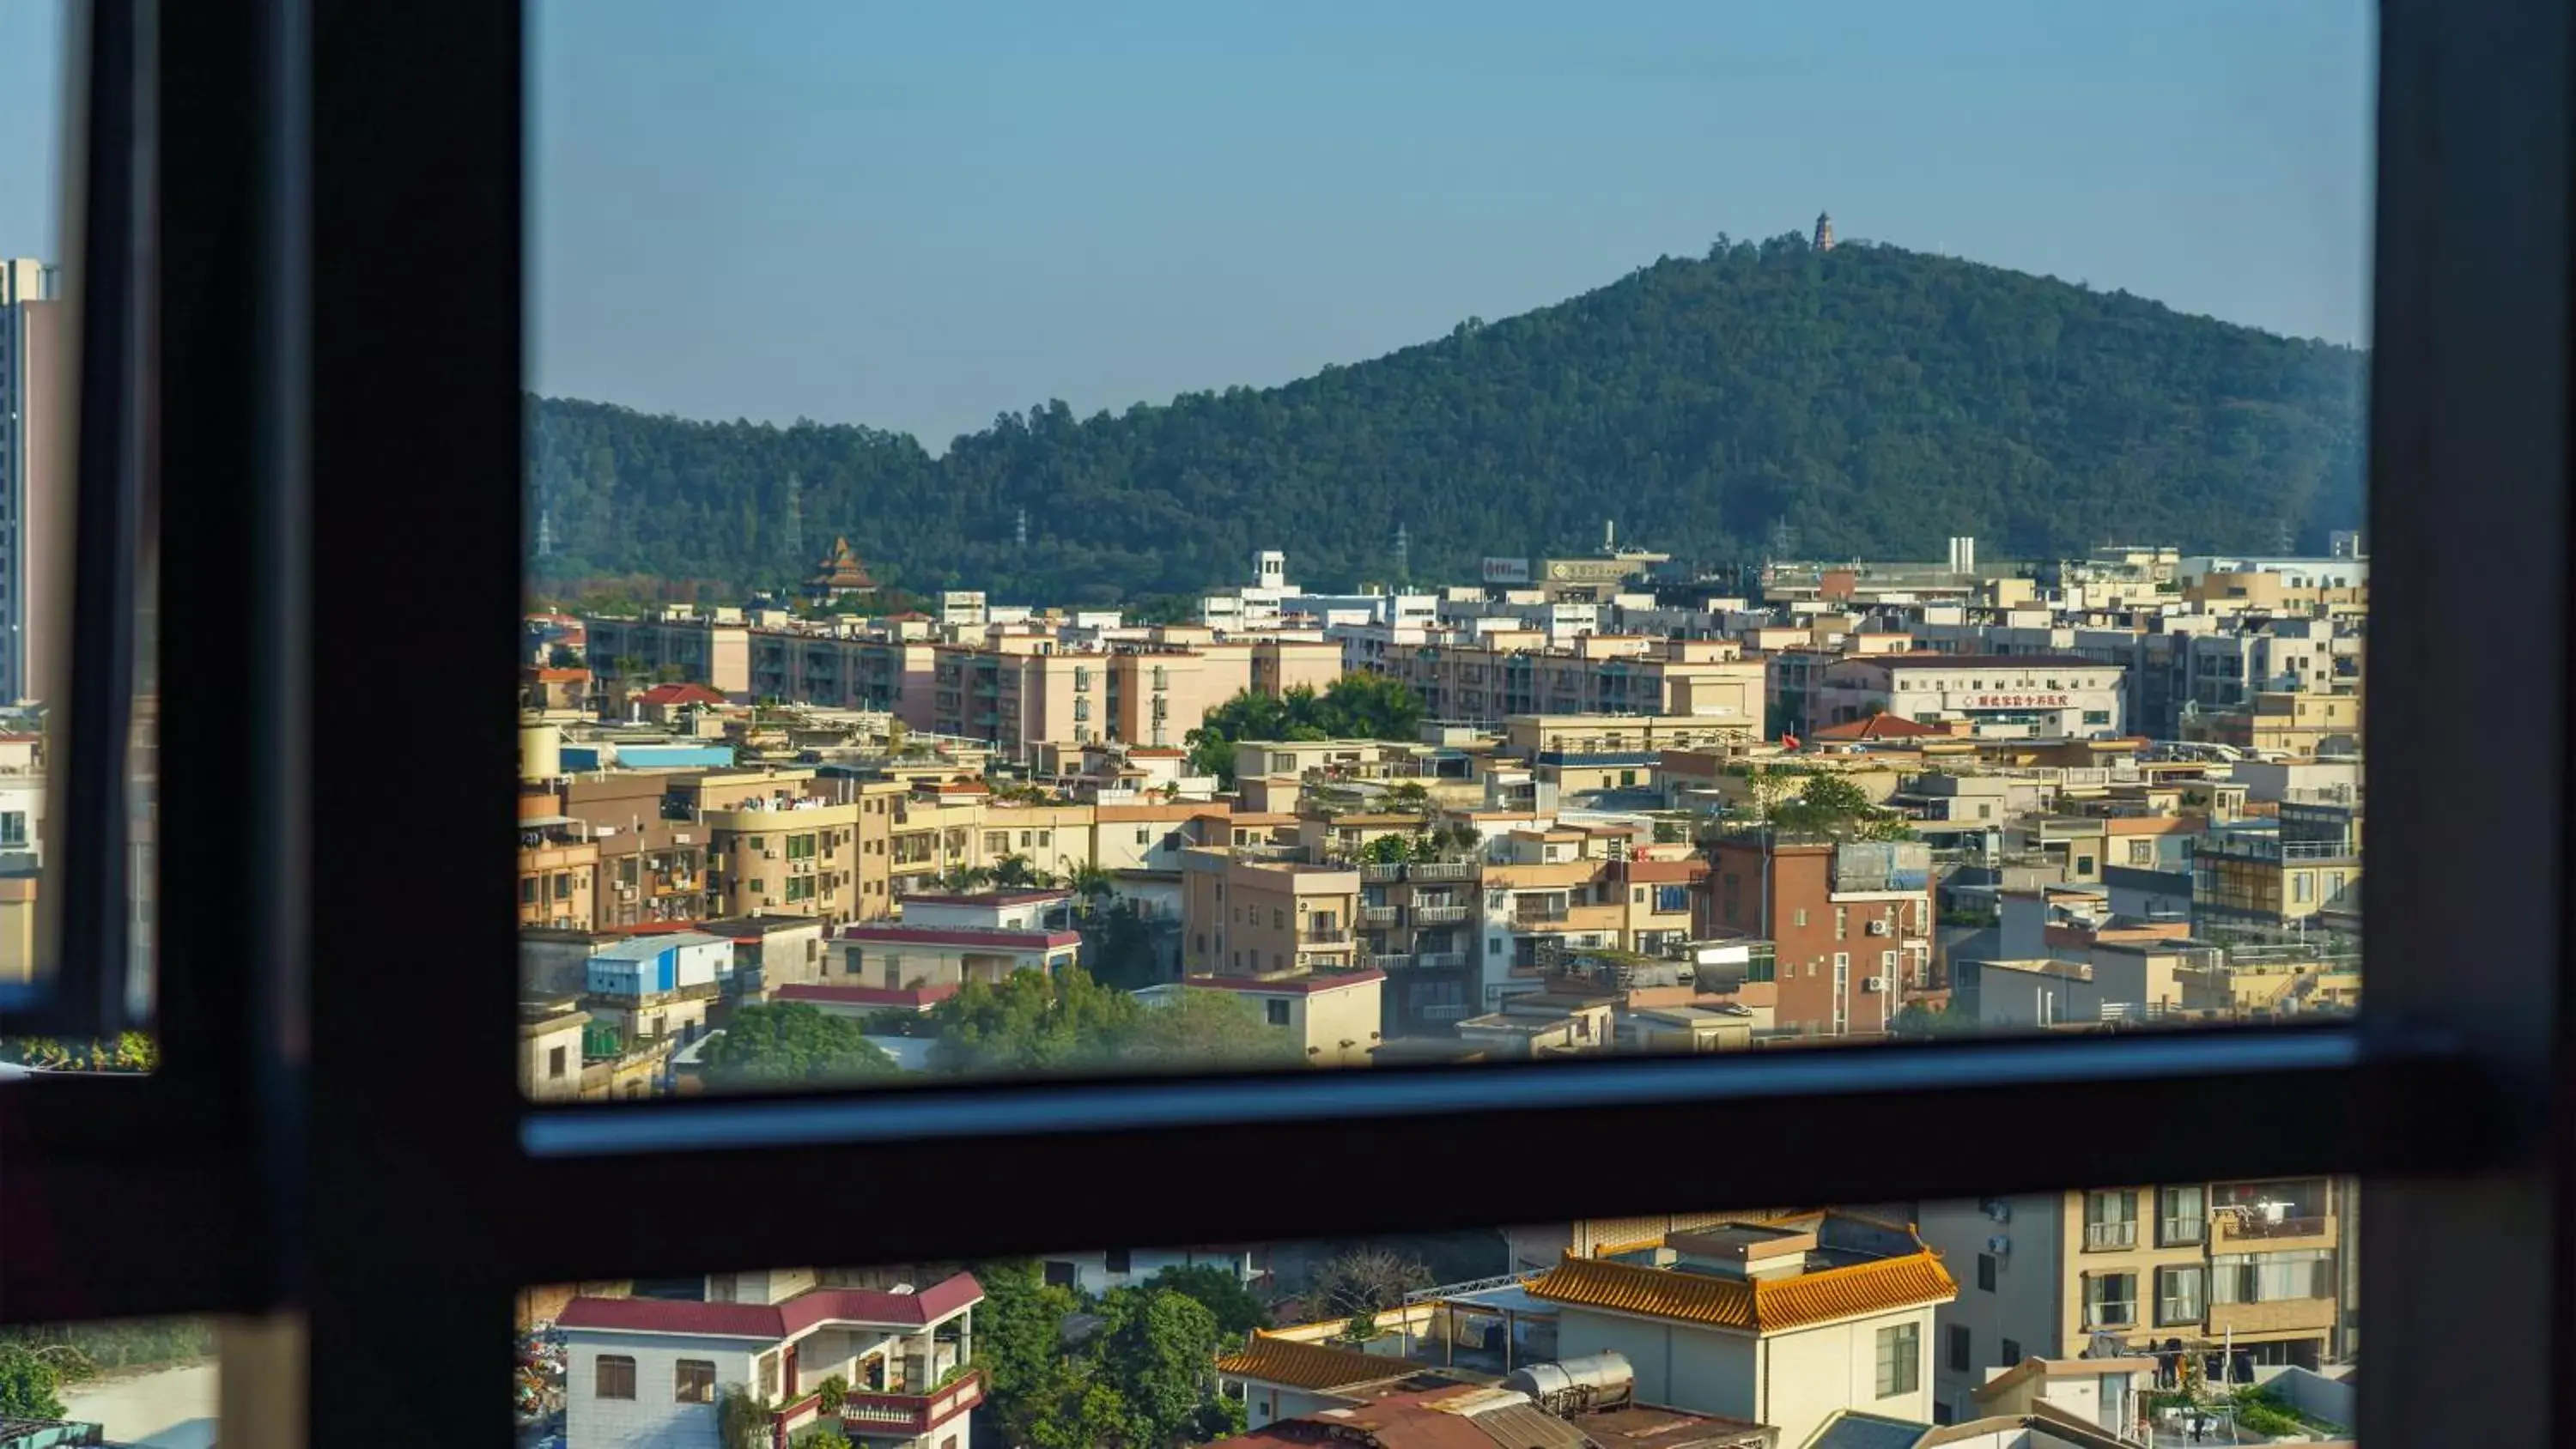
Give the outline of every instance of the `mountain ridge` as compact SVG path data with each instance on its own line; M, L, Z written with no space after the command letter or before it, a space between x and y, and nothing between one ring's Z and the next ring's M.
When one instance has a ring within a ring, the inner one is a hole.
M959 586L1091 604L1239 581L1256 547L1289 549L1293 576L1322 583L1393 577L1392 537L1402 523L1417 577L1464 577L1481 557L1579 549L1615 516L1626 539L1706 562L1745 558L1784 521L1811 556L1937 556L1946 533L1976 533L1995 555L2066 553L2116 536L2222 550L2318 544L2360 520L2363 350L2182 313L2143 298L1898 248L1854 243L1820 252L1795 233L1758 244L1720 239L1702 259L1665 258L1565 301L1265 388L1235 386L1078 418L1061 401L1002 416L933 457L912 436L848 424L700 422L568 399L528 399L528 503L554 545L540 576L639 571L753 584L793 580L837 533L913 589Z

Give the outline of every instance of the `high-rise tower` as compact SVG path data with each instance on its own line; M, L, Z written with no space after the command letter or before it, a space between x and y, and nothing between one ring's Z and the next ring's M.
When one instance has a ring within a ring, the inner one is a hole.
M63 622L49 613L67 603L59 594L71 495L69 433L74 424L70 409L69 315L59 297L60 271L33 259L0 259L0 704L42 694L51 641Z

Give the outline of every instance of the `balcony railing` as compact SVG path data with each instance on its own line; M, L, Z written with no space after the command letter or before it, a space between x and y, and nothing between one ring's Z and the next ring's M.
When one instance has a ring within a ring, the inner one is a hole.
M2131 1326L2137 1322L2136 1302L2132 1300L2105 1300L2088 1303L2085 1308L2085 1324L2088 1329Z
M1522 927L1564 924L1570 916L1566 907L1553 908L1517 908L1513 914L1513 924Z
M1434 904L1418 904L1412 907L1412 919L1416 925L1432 925L1462 922L1469 918L1472 908L1463 904L1438 903Z
M1356 958L1355 964L1362 969L1373 969L1389 972L1401 971L1416 966L1419 957L1409 953L1369 954L1363 953Z
M1399 863L1367 863L1360 867L1361 879L1368 883L1384 883L1397 881L1403 878L1406 867Z
M2198 1244L2205 1240L2207 1229L2206 1222L2198 1217L2171 1217L2160 1220L2159 1243L2165 1246L2182 1246Z
M1415 863L1405 867L1405 878L1416 881L1463 881L1475 879L1477 864L1471 861L1439 861Z
M2087 1223L2085 1231L2085 1245L2088 1250L2133 1248L2137 1240L2137 1223L2133 1221Z
M1372 926L1393 926L1401 921L1402 907L1390 905L1366 905L1359 908L1359 918L1362 924Z
M1314 945L1345 945L1351 942L1352 934L1349 928L1333 927L1323 928L1309 927L1298 933L1297 939L1301 944Z
M841 1415L844 1425L881 1435L889 1431L920 1436L982 1402L983 1392L980 1372L968 1374L932 1394L920 1395L849 1391L844 1401Z
M1472 1009L1466 1003L1444 1003L1419 1007L1415 1011L1416 1016L1425 1021L1454 1021L1466 1019Z
M2306 1216L2269 1219L2255 1213L2241 1214L2223 1210L2214 1216L2218 1242L2263 1241L2321 1236L2330 1230L2332 1218L2324 1216Z
M2198 1300L2168 1297L2159 1300L2158 1326L2195 1325L2201 1323L2206 1310Z

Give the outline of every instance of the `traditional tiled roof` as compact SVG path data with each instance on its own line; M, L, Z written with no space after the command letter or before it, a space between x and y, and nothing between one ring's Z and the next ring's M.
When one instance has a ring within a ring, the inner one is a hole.
M921 1327L982 1301L981 1287L971 1275L958 1274L912 1294L863 1289L816 1289L774 1304L723 1303L635 1298L576 1298L558 1316L557 1327L572 1330L659 1333L689 1336L785 1340L828 1322L894 1327Z
M645 705L659 707L693 704L721 704L726 701L723 695L705 686L693 683L664 683L642 692L638 699Z
M1948 735L1949 731L1941 727L1922 723L1891 714L1883 713L1819 729L1808 737L1812 740L1835 743Z
M1931 1251L1758 1281L1662 1269L1598 1259L1568 1259L1527 1286L1533 1296L1555 1302L1761 1333L1781 1332L1841 1318L1955 1300L1956 1284Z
M1256 1333L1246 1348L1218 1360L1216 1367L1221 1374L1289 1387L1321 1391L1394 1379L1414 1371L1412 1364L1349 1350Z

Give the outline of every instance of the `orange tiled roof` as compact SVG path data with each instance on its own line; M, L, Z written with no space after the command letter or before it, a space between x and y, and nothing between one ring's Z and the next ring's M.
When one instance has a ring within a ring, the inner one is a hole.
M1926 1252L1764 1281L1714 1277L1603 1260L1570 1258L1527 1286L1532 1295L1549 1301L1764 1333L1781 1332L1844 1317L1954 1300L1957 1286L1934 1254Z
M1285 1386L1319 1391L1398 1378L1412 1371L1404 1361L1295 1340L1256 1334L1245 1349L1217 1361L1219 1373Z

